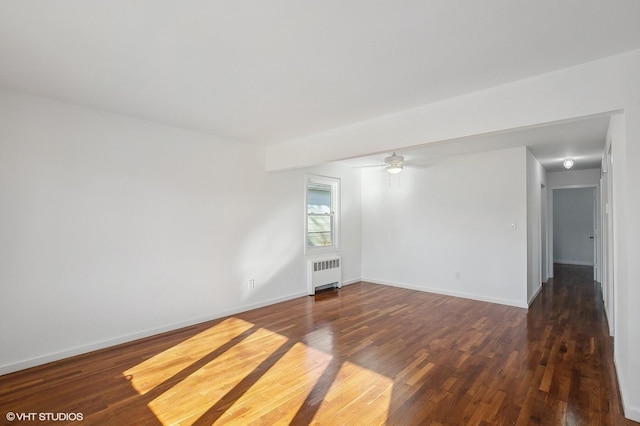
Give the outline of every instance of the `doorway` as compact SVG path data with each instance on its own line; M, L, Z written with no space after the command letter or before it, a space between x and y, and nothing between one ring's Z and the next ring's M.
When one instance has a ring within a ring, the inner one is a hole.
M596 187L585 187L583 188L558 188L553 190L553 263L576 265L585 265L594 267L594 277L595 279L597 266L596 257L596 206Z

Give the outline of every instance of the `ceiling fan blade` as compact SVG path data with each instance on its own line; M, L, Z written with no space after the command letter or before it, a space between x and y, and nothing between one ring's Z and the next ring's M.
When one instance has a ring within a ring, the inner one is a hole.
M378 164L376 165L365 165L353 166L356 168L363 168L380 167L385 167L388 165L384 164Z

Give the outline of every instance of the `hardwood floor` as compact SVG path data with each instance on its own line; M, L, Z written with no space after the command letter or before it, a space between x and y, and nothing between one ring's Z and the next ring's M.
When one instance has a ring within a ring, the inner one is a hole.
M365 283L356 284L283 303L0 377L0 416L5 424L27 424L7 421L7 414L78 413L83 419L69 424L351 424L356 425L467 424L563 424L578 425L637 424L623 419L612 361L612 352L598 287L590 278L591 268L564 266L557 269L555 280L545 285L529 310Z

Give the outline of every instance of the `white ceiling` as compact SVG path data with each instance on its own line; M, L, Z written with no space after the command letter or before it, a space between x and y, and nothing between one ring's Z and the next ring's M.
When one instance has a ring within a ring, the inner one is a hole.
M630 50L640 47L640 0L493 0L477 1L443 0L407 0L403 1L339 0L307 1L296 0L230 1L108 0L3 0L0 4L0 86L258 144L280 142L492 86Z
M610 116L604 115L577 120L509 131L451 140L443 143L428 144L422 147L400 150L396 153L405 156L406 168L417 167L427 167L435 163L439 158L485 151L526 146L548 172L564 171L562 164L564 159L571 158L575 161L574 170L589 169L600 167ZM350 167L359 167L383 164L384 158L391 153L372 155L338 162Z

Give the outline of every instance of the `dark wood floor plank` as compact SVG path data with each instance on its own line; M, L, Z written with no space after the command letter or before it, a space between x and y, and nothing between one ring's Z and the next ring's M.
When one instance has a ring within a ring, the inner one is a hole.
M601 424L605 425L636 424L623 418L612 360L612 349L598 286L591 279L591 268L561 265L529 310L366 283L360 283L289 301L0 377L0 424L17 424L7 420L6 413L83 413L83 424L334 424L394 425L431 424L499 425L504 424Z

